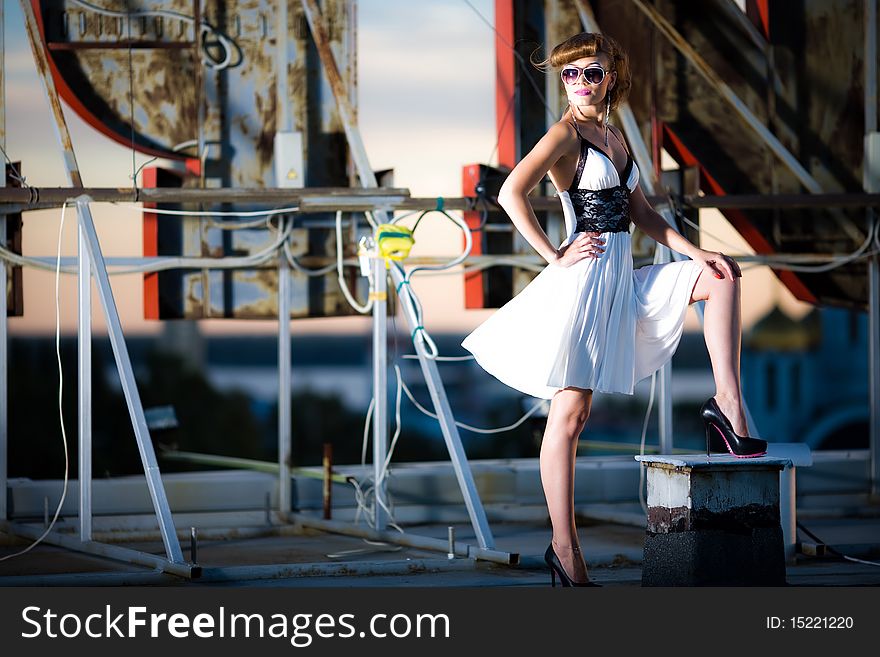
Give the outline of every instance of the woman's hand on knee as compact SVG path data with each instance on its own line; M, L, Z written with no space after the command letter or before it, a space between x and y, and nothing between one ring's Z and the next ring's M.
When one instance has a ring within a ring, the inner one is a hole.
M741 269L734 259L722 253L702 250L691 258L696 262L698 262L716 278L720 279L727 278L733 280L742 276Z

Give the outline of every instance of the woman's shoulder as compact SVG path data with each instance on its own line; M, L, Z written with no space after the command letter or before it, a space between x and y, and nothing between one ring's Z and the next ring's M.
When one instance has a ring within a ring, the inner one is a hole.
M551 125L546 132L546 137L550 138L557 141L572 143L578 142L578 134L575 128L567 117L564 117Z

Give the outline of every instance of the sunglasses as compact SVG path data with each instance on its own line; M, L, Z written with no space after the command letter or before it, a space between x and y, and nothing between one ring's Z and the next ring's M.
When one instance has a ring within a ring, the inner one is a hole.
M582 75L587 83L594 85L600 85L606 76L606 71L598 65L591 65L585 68L578 67L572 64L568 64L563 67L560 73L561 78L564 83L570 85L575 84Z

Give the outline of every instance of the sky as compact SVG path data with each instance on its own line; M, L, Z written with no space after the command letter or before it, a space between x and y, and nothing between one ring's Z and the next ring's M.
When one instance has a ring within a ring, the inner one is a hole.
M473 8L492 23L494 0L453 0L358 0L358 87L359 127L373 170L394 168L395 186L409 188L413 197L461 196L461 166L477 162L494 164L495 128L494 87L494 34ZM6 151L13 160L22 162L23 176L36 187L68 186L53 123L27 41L18 0L3 0L5 21ZM101 135L65 105L64 109L84 183L88 187L130 187L132 165L131 151ZM490 316L494 310L465 310L461 276L416 276L411 283L423 306L428 331L468 332ZM811 308L795 299L765 266L745 270L743 282L743 322L746 330L776 303L796 319ZM24 269L25 316L9 319L10 335L55 332L54 272ZM140 213L104 204L92 206L104 256L137 256L143 254ZM162 323L143 319L142 276L124 275L110 278L124 329L129 334L153 334L162 330ZM461 246L461 232L440 214L429 214L420 222L412 255L457 256ZM23 253L33 256L55 256L58 240L60 209L24 213ZM712 236L705 236L703 247L733 255L754 253L716 210L703 210L700 219ZM292 333L367 333L371 328L369 316L295 320ZM199 328L203 334L276 333L275 321L199 320ZM76 333L75 276L61 276L61 325L63 333ZM69 212L62 237L62 255L76 255L74 214ZM103 313L94 299L93 331L104 331ZM701 330L695 312L690 308L684 330ZM149 159L137 153L136 167ZM675 166L667 157L663 166Z

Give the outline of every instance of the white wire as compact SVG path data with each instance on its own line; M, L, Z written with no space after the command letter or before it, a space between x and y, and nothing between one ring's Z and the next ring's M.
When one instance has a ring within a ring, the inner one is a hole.
M113 269L110 275L120 275L136 273L150 273L174 269L231 269L252 267L266 262L272 258L275 254L286 242L292 230L292 222L286 223L284 229L274 243L262 250L248 256L216 258L176 257L158 258L150 263L123 268ZM54 270L54 267L37 259L19 255L0 245L0 257L4 258L17 265L30 266L39 269ZM58 269L66 273L76 273L76 266L61 268L59 259ZM63 216L66 201L61 211Z
M146 213L185 216L205 216L210 217L225 216L248 217L270 217L279 214L295 213L300 211L300 206L295 206L279 208L267 210L245 211L200 211L176 210L157 208L145 208L137 204L125 202L111 202L111 204L119 208L132 210L142 213ZM157 202L153 200L145 200L140 203L151 202Z
M342 259L343 246L341 225L342 215L342 210L336 212L336 241L337 261L336 265L338 282L341 290L344 296L351 306L358 312L362 314L367 314L371 312L373 307L374 301L372 294L369 295L367 303L363 306L356 300L349 290L343 274L343 257ZM370 284L370 293L374 288L374 284Z
M853 557L846 555L842 555L844 559L854 562L863 564L876 566L880 566L880 563L872 561L864 560Z
M62 494L51 522L41 535L25 548L15 553L0 558L3 561L27 553L43 540L54 527L65 499L68 486L69 472L69 456L66 438L66 431L64 421L62 401L63 395L63 374L60 347L60 266L62 240L67 202L62 205L61 221L58 233L55 285L55 344L59 378L58 395L58 411L65 459L64 480Z
M791 264L784 259L771 257L755 256L758 263L772 268L810 273L820 273L833 270L859 258L872 256L878 251L873 251L863 255L863 253L873 241L877 242L876 236L878 232L875 220L869 223L866 239L855 251L843 256L833 256L829 258L828 264L812 266L806 265ZM675 212L680 219L703 234L731 249L738 250L739 247L731 245L710 233L700 226L691 221L675 207ZM733 258L744 255L740 254L735 255L725 254ZM880 243L876 243L879 251ZM821 261L824 258L816 258Z
M112 17L133 18L155 16L179 20L191 26L195 25L195 19L187 15L169 10L152 10L129 12L123 12L104 8L82 0L69 0L74 4L99 14ZM232 59L232 53L236 48L234 42L219 31L203 18L199 28L199 36L206 32L215 36L221 44L225 54L223 60L219 63L206 54L204 40L201 45L201 60L205 66L219 71L228 67Z
M548 405L548 400L540 400L529 410L514 423L506 426L488 429L474 427L455 420L455 425L464 429L474 432L484 434L502 433L516 428L520 425L540 408ZM422 406L414 397L409 389L403 381L400 372L399 367L395 365L399 384L410 400L422 413L434 419L439 419L438 416Z
M336 262L321 268L313 269L307 268L300 264L293 255L290 249L290 245L289 241L285 241L283 247L284 254L291 267L298 272L310 277L317 277L325 275L338 268Z

